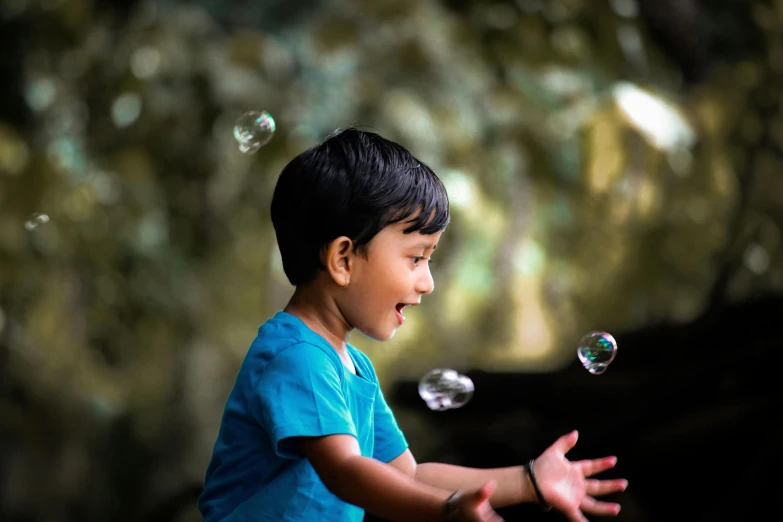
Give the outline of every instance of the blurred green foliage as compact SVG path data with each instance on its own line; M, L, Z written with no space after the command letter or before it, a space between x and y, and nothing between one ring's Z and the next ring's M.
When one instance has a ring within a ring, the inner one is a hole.
M660 320L688 321L716 299L738 299L783 286L780 228L783 192L779 170L783 125L778 108L783 58L781 3L757 2L747 9L763 47L716 63L697 86L691 86L650 33L635 1L536 0L443 2L406 0L214 3L134 2L123 13L119 5L75 0L1 0L3 27L18 30L17 55L4 58L19 64L19 75L3 79L25 104L23 111L3 101L4 109L25 118L0 118L0 409L3 431L25 441L2 471L10 478L0 497L5 504L27 509L49 491L40 520L64 520L65 505L81 505L83 520L131 520L161 493L186 479L201 480L232 378L258 326L285 303L292 291L283 274L268 213L275 178L288 160L338 127L363 126L402 143L441 175L452 198L453 218L435 260L436 289L393 340L381 345L356 335L353 342L372 356L382 380L418 375L433 365L539 371L559 368L573 361L577 341L585 331L626 329ZM278 123L275 138L255 155L240 154L231 134L234 120L247 110L268 110ZM146 468L113 481L100 478L117 451L129 457L120 465ZM132 441L118 449L106 442L121 418ZM149 498L130 508L117 498L143 491ZM33 459L44 459L47 477L30 468Z

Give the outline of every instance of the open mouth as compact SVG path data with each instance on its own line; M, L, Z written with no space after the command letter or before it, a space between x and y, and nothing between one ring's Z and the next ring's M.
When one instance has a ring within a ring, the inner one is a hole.
M401 325L404 322L405 318L403 314L403 310L407 305L403 303L398 303L395 308L396 308L397 318Z

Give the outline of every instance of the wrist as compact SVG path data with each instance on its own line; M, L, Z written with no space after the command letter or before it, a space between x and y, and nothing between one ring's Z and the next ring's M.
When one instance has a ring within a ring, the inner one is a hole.
M523 466L527 482L532 494L534 501L545 511L551 510L551 506L545 500L541 492L536 478L534 469L535 463L535 459L531 459L529 463Z

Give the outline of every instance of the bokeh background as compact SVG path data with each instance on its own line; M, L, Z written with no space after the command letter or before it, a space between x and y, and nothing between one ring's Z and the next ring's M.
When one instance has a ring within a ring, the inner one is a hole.
M269 217L271 195L279 171L292 157L338 128L360 126L401 143L438 172L450 192L453 220L433 261L436 289L390 342L378 343L355 334L351 341L370 355L417 458L484 467L524 463L572 428L582 433L573 458L618 454L616 475L631 479L618 521L775 520L782 495L780 352L783 347L783 260L781 238L783 215L783 1L720 0L223 0L177 1L0 0L0 520L7 522L188 522L201 520L194 505L235 373L260 323L284 306L292 291L283 273ZM473 377L477 391L467 407L442 413L429 412L415 391L418 377L432 367L453 367ZM248 110L269 110L278 125L273 139L256 154L240 154L231 132L235 119ZM605 375L591 376L576 361L577 341L592 329L610 331L619 343L618 355ZM502 511L507 520L561 520L522 505Z

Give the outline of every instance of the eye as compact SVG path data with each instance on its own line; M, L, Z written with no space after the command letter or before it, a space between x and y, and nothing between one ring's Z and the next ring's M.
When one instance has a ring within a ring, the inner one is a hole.
M414 256L412 258L414 265L418 266L418 263L423 260L426 259L422 256Z

